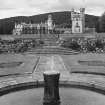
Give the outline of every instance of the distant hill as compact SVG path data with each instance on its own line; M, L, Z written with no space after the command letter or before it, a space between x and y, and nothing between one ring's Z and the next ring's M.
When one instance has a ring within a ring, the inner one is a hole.
M29 23L29 22L33 23L37 23L44 22L47 20L49 14L51 14L53 19L53 21L57 26L62 27L69 27L70 29L71 25L71 12L69 11L65 11L63 12L55 12L43 14L31 16L20 16L8 18L2 19L0 19L0 34L11 34L14 27L15 22L19 23L24 22ZM96 27L99 17L97 16L90 15L86 14L85 17L86 27Z

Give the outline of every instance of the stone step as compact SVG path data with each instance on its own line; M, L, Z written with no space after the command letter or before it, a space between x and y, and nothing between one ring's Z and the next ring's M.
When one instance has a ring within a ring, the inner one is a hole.
M56 46L52 46L52 48L49 48L49 46L44 47L46 48L33 49L27 52L28 53L41 54L78 54L79 52L71 50L66 50L61 48L57 48L57 45L55 49L54 47ZM51 47L51 46L50 45L50 47ZM47 47L48 47L48 48L47 49Z
M62 48L61 48L58 46L42 46L44 47L33 49L29 50L29 52L40 51L58 51L71 52L78 52L70 49Z

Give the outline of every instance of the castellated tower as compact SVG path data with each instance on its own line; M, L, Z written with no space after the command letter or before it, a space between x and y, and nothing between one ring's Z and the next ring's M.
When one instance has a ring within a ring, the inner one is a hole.
M82 31L84 34L85 30L85 8L80 8L80 12L82 21Z
M74 9L72 9L71 13L72 27L72 33L84 33L85 31L85 8L80 8L80 12L79 13L74 11Z
M48 19L47 22L48 26L48 30L52 30L53 28L53 24L52 15L48 15Z

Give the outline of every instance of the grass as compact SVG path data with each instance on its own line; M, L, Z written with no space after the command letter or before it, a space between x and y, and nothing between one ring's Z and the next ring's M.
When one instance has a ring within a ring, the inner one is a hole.
M105 75L105 68L104 64L105 60L105 55L103 54L79 54L77 55L67 55L69 56L62 55L63 60L66 67L69 71L69 72L74 73L83 73L86 74L84 73L88 74L86 73L93 74L97 74L102 75L100 74ZM81 63L78 61L88 61L86 62L81 62Z
M0 71L0 76L7 75L5 76L10 75L19 74L32 73L35 65L37 61L38 57L34 55L29 55L15 54L3 54L1 55L0 56L0 62L1 66ZM11 65L14 64L16 65Z
M104 64L105 60L105 55L103 54L79 54L75 55L61 55L62 58L66 67L69 72L74 73L81 73L88 74L86 73L92 74L105 75L105 68ZM26 55L18 54L1 54L0 57L0 64L6 64L7 67L1 67L0 70L0 77L4 76L13 75L18 75L22 74L31 73L34 71L35 67L36 64L39 57L38 55L24 54ZM17 66L17 65L12 67L11 64L8 64L11 62L17 62L16 65L18 62L22 62L21 64ZM48 55L45 55L44 54L42 58L45 63L45 59L47 56ZM78 61L88 61L86 62L81 62L84 64L82 64ZM94 63L91 61L93 61L96 63L94 64L90 64L90 63ZM46 57L44 58L43 58L44 56ZM43 70L39 71L40 72ZM50 56L49 54L48 57L49 56ZM89 63L89 65L87 64ZM6 65L2 65L4 66ZM9 65L10 67L8 67Z

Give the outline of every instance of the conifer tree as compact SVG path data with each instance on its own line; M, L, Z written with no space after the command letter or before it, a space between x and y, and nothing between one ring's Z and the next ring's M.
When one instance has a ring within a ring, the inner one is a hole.
M99 27L101 32L105 32L105 11L100 18L99 23Z

